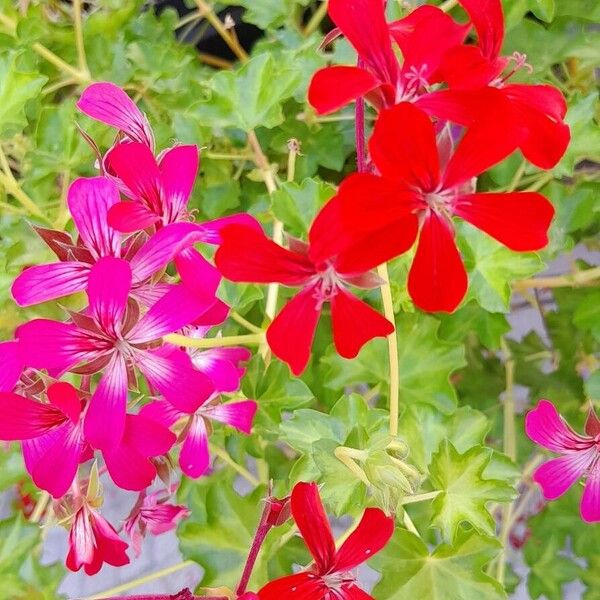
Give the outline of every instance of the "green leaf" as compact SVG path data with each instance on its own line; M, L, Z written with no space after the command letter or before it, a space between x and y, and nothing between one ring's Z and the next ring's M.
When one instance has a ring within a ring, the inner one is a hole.
M555 0L531 0L531 9L535 16L541 20L549 23L553 20L555 15L556 9Z
M306 6L310 0L233 0L228 3L231 4L240 5L246 8L243 18L246 22L251 23L263 29L280 27L295 14L293 13L299 5Z
M483 567L499 554L501 546L495 539L481 536L473 532L462 533L453 545L445 544L440 545L430 554L427 546L420 538L405 530L397 529L393 537L384 550L374 557L370 564L382 574L381 580L375 587L373 594L378 600L404 600L411 598L422 600L498 600L506 597L501 585L494 579L483 572Z
M402 314L396 316L396 328L398 337L400 384L400 395L403 403L408 404L419 402L429 404L446 413L452 412L456 405L456 393L449 380L451 374L465 365L463 345L441 340L438 336L439 322L433 317L420 313ZM345 385L370 383L374 385L389 382L387 344L385 340L376 339L365 346L356 359L349 361L336 356L327 357L323 360L331 367L327 377L327 385L333 388Z
M430 467L430 478L434 489L442 490L441 494L436 497L433 503L434 518L433 524L439 527L445 540L453 541L459 533L459 525L466 520L480 532L490 535L495 533L495 521L485 506L491 501L502 502L511 500L515 494L512 486L501 480L484 478L484 471L489 464L492 456L491 450L478 445L461 454L450 442L444 441L432 459Z
M21 131L27 126L27 120L25 112L25 108L28 101L37 98L47 78L35 72L22 71L18 65L19 54L13 52L0 57L0 136L5 137Z
M283 122L282 102L292 96L300 81L300 76L290 65L278 64L270 54L264 53L253 58L237 71L222 70L216 73L207 85L211 93L207 99L195 106L198 115L213 126L230 126L249 131L260 126L271 128Z
M458 226L460 231L459 242L469 275L469 290L466 299L475 299L483 309L489 312L507 312L509 307L511 292L510 283L515 280L526 278L544 269L544 264L536 254L512 252L485 234L466 224L462 223Z
M285 230L298 237L306 238L310 226L316 214L326 201L334 195L335 191L332 186L318 180L307 178L301 184L284 182L279 189L272 196L272 208L276 217L285 224Z

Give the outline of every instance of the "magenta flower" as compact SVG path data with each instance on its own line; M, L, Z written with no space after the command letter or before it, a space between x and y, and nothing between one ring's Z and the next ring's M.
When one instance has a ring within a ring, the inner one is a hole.
M185 474L192 478L197 478L206 473L210 464L210 458L208 444L208 439L212 420L224 423L246 434L250 433L254 416L257 409L257 402L250 400L238 401L221 404L214 402L199 403L196 408L188 411L179 410L168 402L158 400L143 407L140 414L169 427L180 421L186 422L180 438L183 442L179 458L180 467Z
M124 525L124 529L131 540L136 557L141 554L141 544L148 531L155 536L175 529L179 521L188 517L191 513L186 506L167 503L171 495L164 490L160 490L147 496L145 491L141 492L138 500L134 506Z
M21 306L28 306L82 291L86 288L91 267L104 256L125 257L130 263L132 271L132 287L134 296L143 301L148 295L165 289L149 283L153 275L165 268L174 257L195 242L211 239L211 235L198 226L191 223L179 223L165 227L144 242L142 237L124 245L122 235L108 226L107 217L110 208L119 202L119 194L115 184L103 177L77 179L70 187L68 193L68 204L80 237L76 243L64 232L41 229L36 230L55 253L61 262L33 266L23 271L16 279L12 287L13 298Z
M0 392L11 392L15 387L21 376L23 369L23 362L20 355L18 341L9 341L0 343Z
M137 304L129 298L133 279L132 269L125 260L104 256L91 268L87 291L89 306L85 312L72 314L72 324L37 318L21 326L17 333L28 366L58 374L69 371L87 375L102 371L103 375L91 399L85 418L85 437L94 447L108 450L116 448L123 436L128 388L135 387L135 369L141 371L150 385L181 410L194 409L212 393L212 385L208 377L193 368L190 358L184 351L172 347L162 346L161 337L187 326L209 308L212 304L193 294L184 285L173 286L141 316Z
M190 348L188 352L196 369L206 374L211 380L216 392L233 392L239 390L241 378L245 375L245 369L241 364L249 360L253 354L247 349L242 347L222 347L208 349ZM204 338L205 328L199 328L187 333L187 336L193 338Z
M90 576L97 574L105 562L113 566L123 566L130 562L126 552L128 544L121 539L113 526L96 511L84 502L75 515L69 535L69 550L65 565L72 571L78 571L83 567L86 574Z
M535 443L562 456L546 462L539 466L534 473L533 478L541 487L545 498L551 501L561 496L581 478L585 478L585 484L580 506L581 516L585 522L600 522L600 420L591 409L585 426L586 435L579 435L569 426L550 401L541 400L536 407L527 414L525 422L526 433Z
M13 393L0 393L0 441L21 441L25 465L37 487L46 490L55 498L62 497L74 481L79 465L93 458L93 449L84 436L83 417L86 405L80 398L75 388L67 383L58 381L47 388L48 404ZM137 415L126 415L123 435L117 447L102 451L107 469L115 484L124 489L139 491L151 484L157 472L150 458L167 453L177 439L168 429L153 421Z

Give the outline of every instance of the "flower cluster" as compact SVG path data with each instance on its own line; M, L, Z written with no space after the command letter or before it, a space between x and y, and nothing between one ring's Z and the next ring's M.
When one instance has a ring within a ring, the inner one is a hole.
M90 483L97 459L117 487L141 493L124 527L137 554L146 531L156 534L169 530L188 513L186 508L169 503L173 489L164 468L169 451L179 443L181 470L191 477L201 477L211 467L208 453L209 421L218 421L249 434L257 405L253 400L222 401L221 393L237 392L249 352L242 348L187 350L165 341L165 335L184 332L190 337L202 337L227 317L228 307L215 295L221 276L193 245L197 243L218 244L222 228L234 224L255 223L244 214L200 224L192 222L186 206L198 171L198 148L177 145L155 156L152 131L145 117L121 88L109 83L95 83L85 90L77 107L88 116L119 129L114 145L102 155L96 146L100 176L74 180L66 197L77 235L40 228L35 230L57 257L57 262L29 267L18 276L11 289L16 303L26 307L84 291L87 302L80 310L68 310L65 320L34 319L18 327L14 340L0 344L0 359L3 365L0 383L0 440L21 442L25 464L35 484L54 498L63 522L71 527L68 567L76 571L83 566L88 574L96 573L104 562L114 565L127 564L126 544L99 512L98 491ZM159 474L167 483L167 490L147 491ZM135 407L143 394L154 399L140 409ZM169 266L175 267L180 277L170 275Z

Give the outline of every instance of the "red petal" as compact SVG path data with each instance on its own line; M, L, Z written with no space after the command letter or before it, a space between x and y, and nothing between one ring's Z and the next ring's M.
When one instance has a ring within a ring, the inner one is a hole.
M415 257L412 264L408 279L408 289L411 297L417 306L423 310L433 312L453 312L458 306L466 293L468 285L468 280L466 272L454 240L453 232L449 224L441 217L434 213L430 213L427 217L422 229Z
M82 404L76 389L71 384L64 382L57 382L48 386L47 394L50 404L54 406L70 418L74 425L79 423L82 410Z
M403 102L392 108L381 112L375 126L373 136L368 144L373 162L384 177L401 181L405 185L425 191L433 191L439 183L440 170L434 126L429 117L422 111L410 103Z
M454 213L486 233L512 250L519 251L535 251L544 248L548 242L548 230L554 214L554 208L546 198L537 192L514 192L512 193L479 193L462 196L457 199L453 209Z
M392 48L391 38L385 16L383 0L330 0L328 12L331 18L356 50L358 54L376 74L381 82L388 82L395 88L399 77L400 69L397 59Z
M335 572L350 571L368 560L385 546L393 534L394 530L394 519L385 515L383 511L377 508L367 508L359 524L337 551L334 566Z
M318 70L314 75L310 83L308 94L309 103L314 107L318 114L325 114L335 111L378 87L380 83L374 75L363 69L351 66L331 66Z
M274 354L281 360L287 363L295 375L300 375L306 366L310 358L310 353L320 312L315 296L315 290L312 286L304 289L286 304L270 325L266 334L267 341Z
M55 427L62 424L66 419L61 412L52 407L13 393L0 392L0 409L2 416L0 420L0 440L7 441L19 441L39 437Z
M222 275L232 281L241 282L267 283L276 282L293 286L301 285L315 273L311 262L306 257L283 248L268 238L263 233L242 225L231 225L223 230L221 234L223 241L215 256L215 262Z
M328 573L334 564L335 552L335 543L331 531L330 525L320 498L317 484L301 482L295 485L291 495L291 508L293 517L308 548L315 561L317 571L322 574Z
M199 155L197 145L180 145L171 148L162 154L159 166L162 176L163 197L164 223L171 223L176 221L186 207L197 176L199 164Z
M292 598L295 600L322 600L329 589L320 578L311 573L303 572L293 575L284 577L275 580L269 583L258 592L258 596L260 600L281 600Z
M477 32L479 40L479 44L485 56L489 58L496 58L499 54L502 47L504 36L504 21L501 0L459 0L460 3L467 12Z
M339 354L346 358L354 358L365 343L376 337L384 337L394 332L394 325L370 306L342 288L338 288L338 293L331 299L331 309L334 343Z

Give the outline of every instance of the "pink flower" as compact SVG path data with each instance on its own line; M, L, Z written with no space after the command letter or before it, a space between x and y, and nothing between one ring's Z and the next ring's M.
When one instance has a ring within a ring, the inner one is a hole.
M579 435L571 428L557 411L553 404L546 400L541 400L536 407L527 414L525 422L525 430L530 439L541 446L562 456L539 465L532 478L541 486L545 499L553 500L561 496L581 478L585 478L585 485L580 507L583 520L587 522L600 522L600 420L591 409L585 426L586 435Z
M9 341L0 343L0 392L11 392L15 387L21 376L23 369L23 362L20 356L18 341Z
M47 387L48 404L13 393L0 393L0 441L22 441L23 454L26 467L36 485L56 498L62 497L74 481L79 465L93 457L93 449L84 435L83 419L86 403L81 400L76 389L68 383L58 382ZM102 451L108 472L117 486L129 490L141 490L150 485L156 475L156 468L150 458L167 453L177 438L168 429L153 421L138 415L126 415L123 437L115 447Z
M140 494L139 498L124 524L124 529L131 540L136 557L141 554L141 545L147 531L154 535L158 535L175 529L179 521L188 517L191 513L186 506L167 503L170 495L161 490L148 495L144 491Z
M252 423L257 407L256 402L251 400L238 401L221 404L214 402L200 403L193 409L186 411L179 410L168 402L158 400L143 407L140 414L169 427L180 421L184 421L185 425L180 438L183 442L179 458L180 467L185 474L192 478L197 478L205 474L209 467L210 461L208 442L210 424L212 420L224 423L246 434L251 432Z
M72 314L72 324L37 318L18 328L18 338L29 366L57 373L68 371L86 374L102 371L103 375L91 399L85 418L85 437L94 447L109 450L117 447L124 433L128 388L135 385L135 369L141 371L151 386L182 410L196 407L212 393L212 384L206 376L193 368L189 356L182 350L162 345L160 340L165 335L176 331L189 324L212 305L193 294L184 285L173 286L140 317L138 304L129 299L133 278L132 268L125 260L112 257L103 257L91 268L87 291L89 306L85 312Z
M27 269L17 277L12 287L13 298L21 306L28 306L82 291L86 288L91 268L102 258L107 256L126 258L130 263L132 274L132 288L134 295L143 300L157 288L149 285L151 277L165 268L176 255L196 242L208 239L210 235L200 227L191 223L177 223L164 228L146 240L139 238L133 243L124 244L123 236L108 226L107 220L110 207L119 203L119 193L114 183L103 177L77 179L70 187L68 193L68 204L80 238L75 244L67 233L38 228L37 232L56 254L60 262L33 266ZM206 288L205 295L210 295L211 290Z
M83 567L86 574L90 576L97 574L105 562L113 566L123 566L130 562L126 553L127 543L121 540L113 526L85 502L79 509L75 515L69 536L69 550L65 565L72 571L78 571Z

